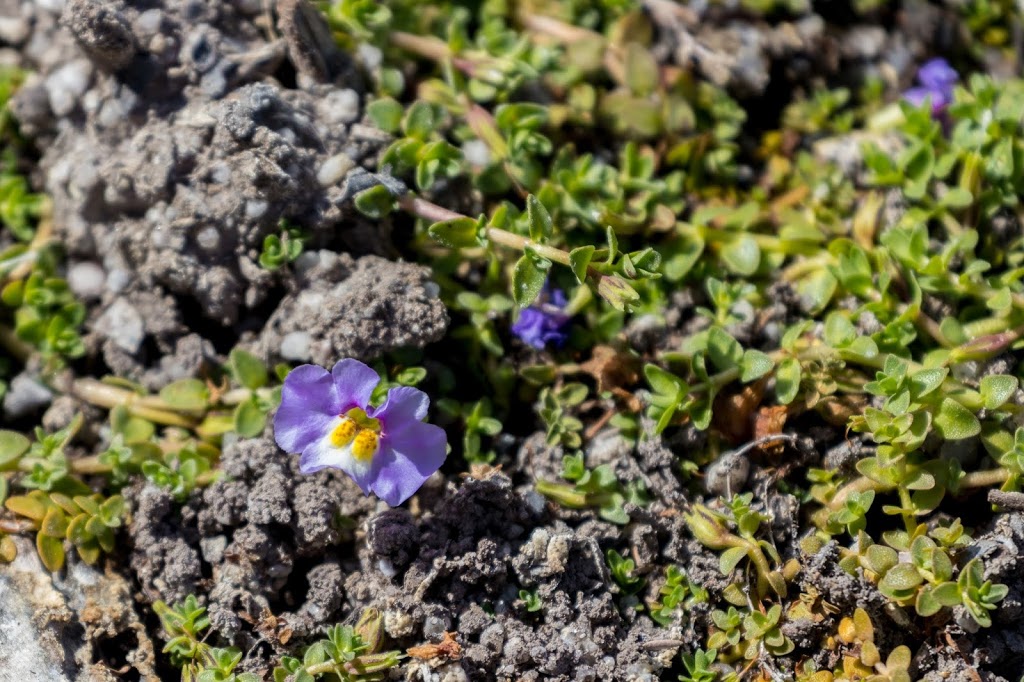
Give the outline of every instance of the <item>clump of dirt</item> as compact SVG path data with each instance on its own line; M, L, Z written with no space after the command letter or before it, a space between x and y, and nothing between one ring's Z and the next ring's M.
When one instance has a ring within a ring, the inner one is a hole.
M386 221L370 223L351 208L349 179L362 182L387 136L359 123L363 106L362 78L352 62L323 39L324 21L304 3L279 2L277 26L265 22L261 3L201 3L173 0L144 5L74 0L58 16L33 6L23 54L32 74L11 105L22 127L45 150L38 171L52 203L57 236L69 247L69 279L76 291L91 299L87 342L112 372L156 388L182 376L195 376L247 330L259 330L271 314L274 329L263 337L263 349L271 359L316 359L324 363L342 355L367 359L401 346L420 346L440 338L448 319L425 270L376 258L364 262L347 254L393 254ZM336 250L346 251L344 267L309 267L316 259L305 258L307 278L264 268L258 263L265 238L293 228L300 230L307 250L327 249L318 260L339 262ZM306 308L319 293L325 296L317 324L310 325ZM293 335L299 329L317 336L316 347Z

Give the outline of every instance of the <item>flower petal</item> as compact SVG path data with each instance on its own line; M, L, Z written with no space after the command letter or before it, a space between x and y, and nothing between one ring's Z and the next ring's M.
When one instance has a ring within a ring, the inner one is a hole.
M344 412L354 407L366 408L369 404L374 389L380 381L379 375L371 368L362 362L350 358L339 361L333 368L331 372L341 404L338 413Z
M389 390L384 404L374 412L372 416L381 420L383 428L386 432L390 430L402 430L409 422L418 422L426 417L430 401L426 393L416 388L405 386L399 386Z
M904 92L903 98L912 105L918 107L924 104L929 97L933 97L932 91L924 87L913 87Z
M311 442L323 437L326 426L339 413L340 403L337 390L329 372L317 365L303 365L291 371L285 379L282 389L281 403L274 417L274 428L275 440L281 448L290 453L302 452Z
M381 451L375 456L373 478L369 486L377 496L391 506L398 506L414 494L432 474L438 470L445 460L447 439L445 431L437 426L420 422L412 422L403 429L390 434L381 442Z
M921 66L917 75L918 82L926 88L935 91L951 91L959 78L957 73L944 58L933 58Z

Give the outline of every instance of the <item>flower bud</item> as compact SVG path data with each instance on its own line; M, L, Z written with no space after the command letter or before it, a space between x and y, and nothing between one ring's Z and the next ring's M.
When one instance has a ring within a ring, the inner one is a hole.
M687 525L693 535L699 542L712 549L724 549L733 545L729 542L731 535L716 515L703 505L694 505L692 513L683 515Z
M373 608L367 608L363 613L355 627L355 632L366 646L365 654L374 654L380 651L383 647L384 642L383 619L381 612L377 609Z

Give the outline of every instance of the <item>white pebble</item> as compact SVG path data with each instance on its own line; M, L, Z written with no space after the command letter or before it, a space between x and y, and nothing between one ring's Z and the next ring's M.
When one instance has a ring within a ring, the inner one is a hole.
M119 269L113 269L108 273L106 281L106 286L109 291L113 293L117 293L123 290L128 284L130 280L130 276L126 271Z
M102 295L106 280L106 275L103 269L99 264L89 261L77 263L68 269L67 282L72 292L78 297L84 299L93 299L98 298Z
M0 41L7 43L9 45L17 45L24 41L30 34L31 28L27 20L21 17L0 17Z
M263 216L266 212L268 208L268 202L264 200L248 200L245 205L245 214L248 219L257 219Z
M334 185L339 181L355 166L355 162L345 153L340 153L327 159L320 168L317 174L318 183L323 187L328 187Z
M158 9L150 9L141 13L135 21L135 27L137 32L142 35L147 36L155 34L160 30L163 19L163 12Z
M73 111L79 100L88 88L92 69L91 63L84 59L72 61L53 72L45 81L45 86L53 113L58 116L65 116Z
M371 72L375 70L381 65L383 58L382 51L378 48L367 43L360 43L357 49L357 55L362 61L367 70Z
M397 575L397 571L390 560L381 558L378 562L378 568L384 576L390 579Z
M324 118L332 123L339 124L351 123L359 117L360 111L360 99L358 93L354 90L346 88L332 91L326 96L318 107L324 113Z
M199 232L195 238L200 248L208 252L215 252L220 243L220 233L215 227L207 227Z
M280 347L280 353L283 359L294 361L305 361L310 359L310 348L312 341L312 337L310 333L303 331L295 331L287 334L283 337Z
M491 161L491 150L483 140L468 140L463 145L462 150L466 161L471 165L477 167L486 167Z
M125 299L119 298L105 311L98 321L97 328L122 349L130 353L137 352L144 338L144 325L140 313Z

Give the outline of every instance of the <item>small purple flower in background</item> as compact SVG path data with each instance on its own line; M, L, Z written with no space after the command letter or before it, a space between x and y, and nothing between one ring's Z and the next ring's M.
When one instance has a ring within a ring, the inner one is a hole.
M384 404L377 408L370 406L371 396L381 377L367 365L353 359L338 361L331 372L314 365L302 365L291 371L283 383L281 402L273 421L276 443L288 453L301 453L299 466L302 474L310 474L325 468L337 468L349 475L367 495L371 491L391 506L401 505L442 465L446 457L447 434L440 427L422 422L427 413L430 398L423 392L411 387L396 387L389 390Z
M511 331L527 344L539 350L544 349L549 343L557 347L563 346L568 337L568 325L570 318L563 310L567 303L565 295L560 289L550 289L546 286L537 302L521 311L518 320L511 326Z
M904 94L904 99L913 105L920 106L930 99L933 116L939 116L952 101L954 88L959 79L957 72L942 58L934 58L922 65L918 71L917 80L920 85L907 90Z

